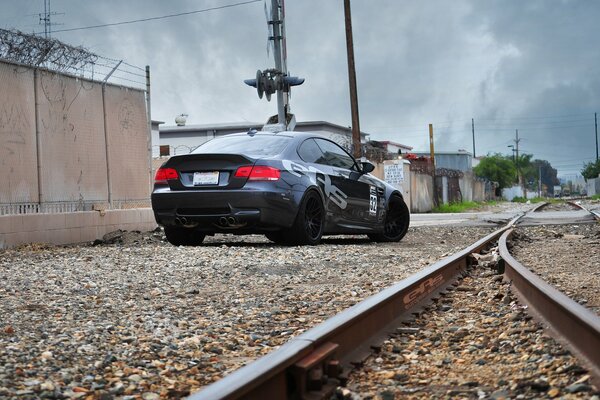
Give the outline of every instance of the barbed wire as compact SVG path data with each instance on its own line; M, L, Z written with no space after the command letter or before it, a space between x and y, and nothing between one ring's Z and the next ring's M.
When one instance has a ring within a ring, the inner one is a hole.
M55 72L66 73L98 82L110 82L143 89L145 85L145 69L119 60L95 54L82 47L77 47L66 44L56 39L43 37L14 30L0 29L0 59L21 64L35 68L42 67Z
M49 39L21 32L17 30L10 30L0 29L0 58L10 61L36 67L42 65L58 72L65 72L81 68L94 63L98 60L98 56L82 47L77 47L71 46L54 39Z

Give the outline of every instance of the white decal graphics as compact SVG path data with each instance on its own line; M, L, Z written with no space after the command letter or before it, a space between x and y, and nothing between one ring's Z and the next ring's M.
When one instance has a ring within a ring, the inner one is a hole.
M290 173L298 177L300 177L309 173L315 173L317 182L321 184L324 191L325 195L331 199L331 201L342 209L347 208L347 202L346 200L348 196L336 186L331 183L331 178L322 171L312 166L305 167L305 166L289 160L282 160L284 168Z
M370 193L369 210L369 214L373 216L377 215L378 200L377 197L377 191L376 187L372 186L370 186Z

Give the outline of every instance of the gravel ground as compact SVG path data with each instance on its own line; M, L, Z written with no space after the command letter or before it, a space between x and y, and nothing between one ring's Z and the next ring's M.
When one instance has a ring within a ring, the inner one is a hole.
M537 212L544 212L565 211L570 211L579 210L579 208L566 202L562 202L558 203L550 203L538 210Z
M161 233L143 235L116 233L95 246L54 247L35 245L0 252L0 398L61 398L138 399L177 398L186 395L236 369L349 306L440 259L463 248L490 232L491 228L428 227L411 229L400 244L375 244L361 238L325 240L323 245L312 247L278 247L258 235L236 238L221 236L207 239L207 245L194 248L174 247L165 243Z
M567 225L554 225L534 227L520 227L516 230L511 251L514 257L527 267L539 275L547 282L552 284L570 297L585 305L600 315L600 224Z
M597 389L589 383L589 377L574 358L544 332L540 325L532 321L510 293L508 284L503 282L501 277L483 268L476 268L453 292L442 298L414 321L399 328L384 344L380 353L370 357L363 367L351 374L347 387L338 389L338 397L349 399L418 399L441 398L494 399L585 398L600 399Z

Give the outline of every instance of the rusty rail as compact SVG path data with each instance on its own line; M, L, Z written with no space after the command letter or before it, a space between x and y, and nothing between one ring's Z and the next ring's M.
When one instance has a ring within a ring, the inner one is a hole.
M507 241L514 230L510 229L501 236L499 243L500 255L504 264L504 276L511 281L511 288L522 303L527 305L530 313L548 326L553 337L567 346L588 368L593 379L596 383L600 382L600 318L589 310L568 297L544 281L513 258L507 248Z
M220 399L299 399L324 397L346 379L343 370L349 370L349 366L358 364L392 332L401 321L411 318L416 313L431 299L438 296L457 281L470 264L470 254L479 252L516 223L520 216L510 221L506 226L488 235L460 252L446 258L345 310L288 342L276 350L208 386L189 398L193 400Z

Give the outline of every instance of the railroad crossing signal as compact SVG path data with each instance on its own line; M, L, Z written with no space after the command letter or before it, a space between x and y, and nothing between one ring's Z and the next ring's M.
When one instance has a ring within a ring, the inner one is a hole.
M269 102L272 94L279 90L285 92L289 92L290 87L300 85L305 82L305 78L293 77L285 75L280 71L276 69L268 69L264 71L258 70L257 71L255 79L250 79L244 80L244 83L257 89L258 96L262 99L263 93Z

